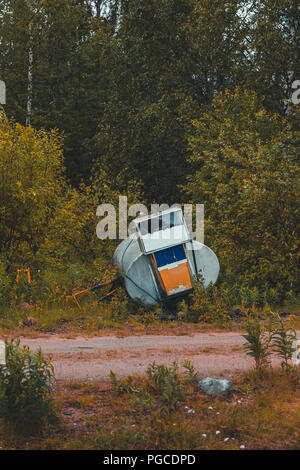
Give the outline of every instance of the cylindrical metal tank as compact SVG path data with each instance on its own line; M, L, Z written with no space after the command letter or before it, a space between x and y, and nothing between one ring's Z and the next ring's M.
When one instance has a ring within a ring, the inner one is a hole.
M114 254L113 260L119 266L120 272L125 281L125 287L130 297L139 301L147 305L154 305L162 300L159 287L156 280L149 257L142 253L136 236L133 234L121 242ZM202 272L204 286L207 287L212 281L213 285L217 280L220 269L218 259L213 251L205 245L194 240L186 244L187 254L192 275L195 277L196 274Z

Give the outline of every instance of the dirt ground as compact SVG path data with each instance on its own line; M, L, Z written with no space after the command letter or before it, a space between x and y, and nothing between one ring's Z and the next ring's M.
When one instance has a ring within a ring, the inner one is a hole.
M20 337L21 344L27 344L33 352L40 347L45 355L51 355L56 378L62 380L93 381L107 378L111 369L118 377L125 377L129 375L143 375L149 364L155 361L158 364L170 365L173 361L177 361L181 366L185 359L191 361L200 375L221 376L231 377L236 373L253 367L253 361L245 353L243 347L244 339L240 332L204 332L186 336L145 335L120 337L115 336L87 337L79 336L72 339L56 336L33 338ZM272 358L273 366L281 362L276 358Z

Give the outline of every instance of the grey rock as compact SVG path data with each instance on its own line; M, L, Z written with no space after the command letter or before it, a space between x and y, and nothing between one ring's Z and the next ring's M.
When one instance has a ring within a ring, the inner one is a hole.
M198 384L201 390L205 392L206 394L210 395L221 394L225 393L231 389L232 383L230 380L226 379L216 379L209 377L198 377Z

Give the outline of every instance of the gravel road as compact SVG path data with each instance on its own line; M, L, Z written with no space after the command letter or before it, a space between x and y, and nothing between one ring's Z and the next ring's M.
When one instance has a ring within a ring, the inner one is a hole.
M238 332L216 332L214 333L199 333L189 336L174 336L152 335L119 337L111 336L106 336L89 338L81 337L70 339L54 336L34 339L21 337L21 344L27 344L33 351L40 347L44 354L52 356L56 379L66 380L93 381L107 378L111 369L119 378L134 374L144 374L149 364L154 361L158 364L163 363L169 366L174 360L181 364L186 359L191 361L200 375L223 376L229 377L240 371L246 370L253 367L253 362L245 353L243 349L244 338ZM273 364L279 363L278 359L272 358Z

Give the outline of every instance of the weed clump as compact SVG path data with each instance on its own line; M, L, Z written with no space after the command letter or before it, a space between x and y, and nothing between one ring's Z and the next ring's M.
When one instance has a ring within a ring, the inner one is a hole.
M231 327L231 319L228 313L230 305L227 298L223 295L217 287L212 284L204 288L203 279L200 275L198 279L195 283L194 291L191 297L191 301L190 308L185 315L186 321L199 322L203 322L213 324L219 327Z
M51 363L51 359L45 359L40 349L33 354L27 346L20 347L20 340L6 341L6 365L0 365L0 416L12 431L19 434L33 434L37 432L55 417L54 403L52 397L52 386L54 379L53 367Z
M296 331L289 323L285 324L282 319L278 313L273 313L273 327L272 344L274 352L282 359L281 365L283 369L287 372L293 372L293 367L290 363L293 355L294 349L294 344L296 340Z
M271 312L266 327L262 326L260 321L256 312L253 313L255 314L249 315L244 325L247 334L242 336L248 341L243 345L246 351L255 361L256 372L261 372L269 363L269 356L273 353L282 359L281 366L288 373L293 372L294 368L290 363L293 355L296 336L296 331L290 323L284 323L279 314Z
M110 371L109 377L112 384L112 392L121 395L128 393L131 397L130 404L133 409L145 412L155 412L157 416L166 418L177 409L179 403L183 398L184 386L190 384L196 384L197 373L193 365L188 361L184 361L183 366L185 370L185 381L183 381L179 374L179 367L176 360L170 367L163 364L159 365L154 362L148 366L142 388L138 387L133 384L132 376L124 380L118 380L114 372Z
M269 348L271 340L271 335L269 331L265 331L262 327L257 317L251 318L250 316L245 323L245 327L247 334L242 336L248 341L243 345L248 355L254 358L255 363L256 371L259 372L268 365L268 358L271 353Z
M171 367L163 365L158 365L153 362L146 371L148 379L148 386L151 392L159 397L160 404L162 413L168 415L170 411L175 410L178 403L182 398L182 391L183 385L181 384L178 372L178 365L175 361Z

